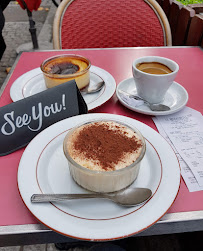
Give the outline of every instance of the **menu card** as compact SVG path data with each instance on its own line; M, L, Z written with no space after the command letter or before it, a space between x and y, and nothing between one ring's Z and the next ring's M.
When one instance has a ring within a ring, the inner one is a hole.
M174 114L163 116L158 116L153 118L154 123L155 123L160 134L165 138L175 151L181 167L181 173L184 180L190 192L198 191L203 190L203 127L202 129L203 121L203 117L201 113L189 107L186 107L182 110Z

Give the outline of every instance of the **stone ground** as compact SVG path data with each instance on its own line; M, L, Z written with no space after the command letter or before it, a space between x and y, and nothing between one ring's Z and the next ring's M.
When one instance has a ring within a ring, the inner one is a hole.
M14 64L18 52L22 50L32 50L32 43L29 27L28 19L26 11L22 10L16 2L12 1L4 12L6 21L3 33L7 46L7 48L0 63L0 88L3 83L7 75L7 71ZM203 232L194 232L192 233L174 234L168 235L145 237L133 237L117 242L113 242L113 244L118 244L122 246L123 250L132 251L188 251L186 250L203 251ZM37 34L39 45L39 49L52 49L52 25L54 14L56 9L51 0L42 0L40 8L37 12L33 11L33 19L36 23ZM0 247L0 251L53 251L60 250L56 248L54 243L49 244L29 245L24 246L6 247ZM63 250L76 251L83 251L90 250L90 244L84 246L80 246L68 249L67 245ZM113 251L116 249L105 249L104 247L100 249L98 245L94 250L111 250Z
M29 23L27 13L26 11L21 9L19 5L15 1L11 1L7 7L4 12L6 22L3 30L3 34L7 47L1 60L0 65L0 88L3 83L7 75L7 69L11 67L15 61L17 54L20 50L32 50L33 46L31 38L31 35L29 31ZM51 33L50 31L54 14L57 8L53 5L51 0L42 0L42 2L39 11L33 11L33 19L35 22L36 31L40 48L38 49L52 49Z

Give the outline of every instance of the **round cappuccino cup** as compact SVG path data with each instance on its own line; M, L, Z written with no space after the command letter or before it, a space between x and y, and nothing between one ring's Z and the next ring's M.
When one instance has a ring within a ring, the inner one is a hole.
M159 103L163 102L165 94L169 88L172 84L178 72L179 68L178 64L172 60L163 57L153 56L146 56L134 60L132 66L132 71L138 95L150 103Z

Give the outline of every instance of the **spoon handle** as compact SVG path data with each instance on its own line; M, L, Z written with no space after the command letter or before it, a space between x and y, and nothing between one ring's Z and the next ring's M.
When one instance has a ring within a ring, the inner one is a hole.
M44 202L51 202L56 201L54 202L60 201L76 199L80 199L95 198L103 198L107 197L103 194L33 194L31 197L31 202L35 203Z
M123 94L133 98L137 100L141 100L149 104L149 103L139 96L135 94L131 94L126 92L122 90L119 90L119 92Z

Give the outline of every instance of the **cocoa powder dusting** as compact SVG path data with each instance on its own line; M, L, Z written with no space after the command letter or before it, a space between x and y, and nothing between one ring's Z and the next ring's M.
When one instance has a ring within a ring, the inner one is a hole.
M135 152L139 148L142 146L141 142L134 136L130 138L126 135L127 133L122 131L121 127L117 126L111 129L108 124L103 123L94 123L84 127L79 133L77 139L74 143L74 148L79 152L83 153L86 158L91 159L96 162L96 161L100 163L102 169L107 170L114 170L114 165L121 161L124 154L129 153Z

